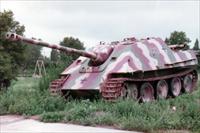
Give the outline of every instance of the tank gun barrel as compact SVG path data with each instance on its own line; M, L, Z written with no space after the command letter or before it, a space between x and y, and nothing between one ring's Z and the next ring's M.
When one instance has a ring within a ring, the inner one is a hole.
M88 52L81 50L79 50L71 48L60 46L53 44L49 44L49 43L38 40L27 38L17 34L13 33L7 33L6 35L6 39L12 41L18 42L19 41L25 42L25 43L33 45L37 45L50 48L59 50L60 51L71 54L78 54L78 55L86 57L91 59L95 61L98 61L98 57L97 54L96 54L92 52Z

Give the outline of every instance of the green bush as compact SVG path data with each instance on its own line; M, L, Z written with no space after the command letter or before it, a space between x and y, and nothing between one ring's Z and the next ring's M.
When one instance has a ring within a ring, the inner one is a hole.
M51 82L52 81L59 78L59 75L64 69L66 67L65 64L60 64L62 65L57 66L59 65L50 65L48 69L47 70L47 75L41 79L39 83L39 87L40 91L44 91L48 90L49 86L49 85Z
M59 111L64 110L65 106L65 103L63 98L58 96L49 96L47 97L46 97L43 99L44 111L48 112Z
M62 112L46 112L42 114L42 119L41 120L45 122L57 122L62 121L64 117L64 113Z

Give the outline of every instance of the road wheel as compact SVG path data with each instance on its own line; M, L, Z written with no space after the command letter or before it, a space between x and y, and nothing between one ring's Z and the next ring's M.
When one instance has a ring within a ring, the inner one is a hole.
M188 93L193 91L193 85L192 76L193 75L189 74L185 76L183 80L183 86L184 92L187 92Z
M180 78L176 77L172 79L170 85L171 88L170 89L173 96L175 97L179 95L180 95L181 89L182 87Z
M159 81L158 82L156 88L156 94L158 99L166 99L166 98L168 94L168 88L169 90L167 82L165 80L161 80Z
M127 85L127 89L128 87L127 92L127 98L130 99L137 100L138 96L138 90L136 85L134 84L130 84L132 83L128 84Z
M154 100L154 90L153 86L148 82L146 82L142 84L140 90L140 97L142 102L149 102Z

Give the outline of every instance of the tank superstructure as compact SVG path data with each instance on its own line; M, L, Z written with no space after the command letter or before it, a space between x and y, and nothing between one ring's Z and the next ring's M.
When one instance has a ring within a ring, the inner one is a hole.
M183 92L192 92L197 84L198 76L196 71L196 67L198 63L195 53L191 50L184 50L180 49L185 45L178 45L168 46L161 38L150 38L138 40L134 38L127 38L122 41L113 42L109 44L101 43L93 48L88 52L60 46L56 45L52 45L48 43L27 38L14 34L6 34L7 39L14 41L23 41L29 44L39 45L59 50L68 53L81 55L81 56L60 74L60 79L53 81L50 85L51 92L56 93L61 93L65 95L77 95L92 94L96 92L100 93L103 98L107 100L115 100L119 98L127 98L138 99L143 102L147 102L156 99L164 99L171 96L175 97L179 95Z

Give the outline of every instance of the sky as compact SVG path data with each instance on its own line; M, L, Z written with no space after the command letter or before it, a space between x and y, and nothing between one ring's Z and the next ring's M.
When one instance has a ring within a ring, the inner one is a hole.
M63 38L71 36L77 38L83 42L85 47L88 48L96 45L101 41L108 42L121 40L128 37L144 38L149 37L160 37L163 39L170 36L170 33L175 30L180 31L184 31L191 40L190 46L193 46L195 40L200 38L200 1L142 1L72 1L22 1L13 1L0 0L0 11L7 10L13 10L15 19L25 26L25 37L31 37L40 38L45 41L51 43L59 44ZM49 56L51 50L47 48L43 50L43 55Z

